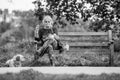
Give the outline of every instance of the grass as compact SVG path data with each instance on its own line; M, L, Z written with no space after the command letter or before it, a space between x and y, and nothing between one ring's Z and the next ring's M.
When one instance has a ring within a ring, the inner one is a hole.
M80 50L78 53L77 51L71 52L70 51L62 53L63 54L59 54L58 52L53 53L55 66L108 66L109 64L109 59L108 54L107 54L103 51L105 51L104 48L102 53L102 50L96 49L97 50L93 49L85 49L83 48L78 50ZM29 66L32 61L34 57L35 49L35 45L32 43L28 41L21 41L23 42L12 43L8 43L0 48L0 63L5 63L8 59L12 58L15 54L20 54L24 55L27 59L24 63L23 65L25 66ZM39 58L39 60L32 66L50 66L50 64L49 59L47 54L46 53L43 57ZM119 53L115 53L114 60L115 58L114 63L115 61L115 66L120 66L120 57Z

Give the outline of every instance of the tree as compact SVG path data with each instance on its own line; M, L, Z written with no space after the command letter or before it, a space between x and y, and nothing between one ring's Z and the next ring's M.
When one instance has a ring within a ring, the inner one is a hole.
M0 16L3 12L0 8Z
M65 17L68 22L69 20L71 24L74 24L79 23L75 20L82 17L84 21L91 20L91 19L94 21L90 22L94 24L91 24L91 27L93 30L98 31L100 29L106 31L110 29L116 28L118 27L114 27L120 22L120 0L36 0L33 2L36 6L35 13L35 15L39 17L39 20L41 20L42 16L44 13L44 12L48 12L52 14L57 16L56 21L57 19L59 23L62 17ZM110 24L111 25L115 25L115 26L111 28ZM97 24L95 24L96 22L97 20ZM95 25L95 27L92 27L93 26Z
M72 1L66 0L46 0L47 5L46 3L46 5L42 3L44 2L45 3L43 0L38 0L40 1L37 0L33 2L36 6L37 5L35 12L35 15L38 16L39 16L39 20L41 20L42 16L44 13L45 12L52 13L50 14L56 15L57 18L56 18L59 22L60 24L61 22L61 18L65 17L66 19L67 20L71 22L71 23L75 23L76 22L76 18L79 18L78 12L79 12L78 8L81 8L82 3L78 3L77 0L70 0ZM45 7L46 8L43 7L44 5Z
M12 25L10 23L2 22L0 24L0 33L3 33L10 29L10 25Z

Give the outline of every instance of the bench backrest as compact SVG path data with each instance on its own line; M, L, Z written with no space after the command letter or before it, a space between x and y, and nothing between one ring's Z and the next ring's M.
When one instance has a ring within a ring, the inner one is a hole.
M106 55L106 53L110 54L110 64L113 64L112 59L112 57L114 53L114 49L113 44L109 44L111 45L107 44L112 40L112 31L110 30L107 32L59 32L59 34L61 38L62 41L64 42L68 42L68 43L70 46L70 52L76 51L83 54L87 52L88 52L88 54L95 52L95 53L104 52ZM89 49L91 50L88 50Z

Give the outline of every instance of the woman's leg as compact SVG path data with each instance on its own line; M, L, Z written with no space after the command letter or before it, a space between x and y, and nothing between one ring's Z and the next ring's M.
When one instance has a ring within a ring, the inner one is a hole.
M39 57L42 57L44 54L48 52L47 49L49 45L51 45L51 43L53 43L53 41L52 40L48 40L46 42L44 42L43 46L40 47L36 52L34 56L34 60L36 60L39 59ZM47 52L46 52L47 51Z
M51 66L54 66L56 64L54 62L55 60L53 55L54 51L53 50L53 46L51 45L49 45L47 49L48 56L50 61Z

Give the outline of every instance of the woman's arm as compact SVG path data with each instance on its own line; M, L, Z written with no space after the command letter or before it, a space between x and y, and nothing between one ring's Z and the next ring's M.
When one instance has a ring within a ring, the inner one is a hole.
M56 40L59 40L60 38L58 34L58 30L55 26L53 29L53 34Z

